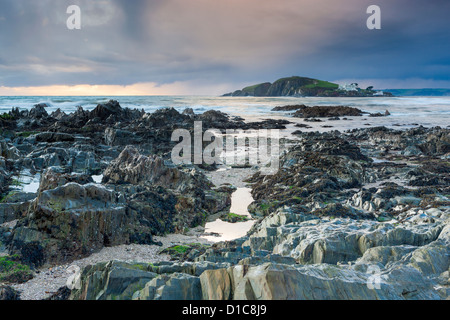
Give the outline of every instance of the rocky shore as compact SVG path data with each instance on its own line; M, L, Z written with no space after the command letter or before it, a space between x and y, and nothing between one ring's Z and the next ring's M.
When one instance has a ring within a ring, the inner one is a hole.
M239 168L230 180L214 166L174 165L170 160L170 152L175 144L171 139L172 131L180 127L193 133L195 121L203 121L203 128L232 129L284 129L288 121L269 120L253 123L213 110L198 115L188 108L182 114L174 109L162 109L152 113L124 108L115 100L88 111L81 108L69 115L59 110L48 115L45 105L37 105L29 111L14 110L1 116L0 167L0 280L0 299L146 300L171 299L213 300L246 299L443 299L449 298L450 212L450 130L437 127L396 130L378 127L347 131L305 132L298 130L280 159L280 169L275 175L264 176L255 168ZM210 218L230 213L231 195L237 188L250 185L254 202L247 208L256 222L246 236L232 241L212 244L202 238L202 228ZM345 107L323 110L289 106L277 111L291 111L304 118L344 116L341 111L356 116L359 109ZM23 188L23 175L39 181L34 191ZM245 183L237 177L248 177Z

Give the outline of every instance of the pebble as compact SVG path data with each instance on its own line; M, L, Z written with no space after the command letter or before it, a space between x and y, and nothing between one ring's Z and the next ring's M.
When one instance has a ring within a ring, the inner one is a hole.
M209 243L208 241L197 236L186 236L179 234L175 234L164 237L154 237L156 241L160 241L163 246L151 245L139 245L135 244L104 248L100 251L89 256L83 259L77 260L70 264L43 268L36 270L34 278L26 283L12 285L13 288L20 292L21 296L21 300L42 300L47 298L58 291L58 289L66 285L68 278L73 274L73 270L79 268L81 269L86 266L108 261L115 260L127 262L143 262L152 263L170 260L170 256L159 254L160 250L176 244L191 243Z

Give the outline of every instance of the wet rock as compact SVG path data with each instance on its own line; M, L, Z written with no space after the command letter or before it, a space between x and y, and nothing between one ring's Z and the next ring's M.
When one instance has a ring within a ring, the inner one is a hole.
M94 183L93 178L89 175L73 173L69 174L61 172L62 171L57 169L59 168L51 167L42 174L38 191L39 193L59 187L71 182L76 183L83 185L85 184Z
M0 140L0 156L6 158L4 159L12 160L16 160L20 159L21 155L20 151L15 147L16 146L11 145L4 140Z
M290 121L278 119L266 119L266 120L258 122L250 122L243 126L243 129L247 130L272 129L286 129L286 125L291 123Z
M325 207L327 202L338 202L337 193L344 189L361 186L364 182L372 179L369 169L370 159L363 154L359 148L333 133L304 133L299 135L301 139L280 159L280 169L276 174L269 176L263 176L257 173L247 181L253 184L252 196L256 201L252 204L250 212L255 215L266 215L281 206L298 204L305 205L311 210ZM349 215L358 215L350 209L346 211ZM337 206L334 211L341 211Z
M183 113L181 114L186 115L190 117L194 117L195 115L195 114L192 108L186 108L183 112Z
M17 219L23 218L26 214L28 210L29 203L28 201L16 203L11 203L7 202L7 197L5 202L4 203L0 203L0 224L1 224L13 221Z
M53 301L64 301L69 300L71 294L71 290L66 286L59 288L57 292L53 293L51 296L44 300Z
M110 116L119 114L123 112L123 110L118 101L112 100L111 99L108 103L104 104L99 104L95 109L91 111L90 116L90 118L101 118L99 119L104 120L106 119Z
M116 146L127 145L131 144L136 145L140 143L142 143L142 138L136 136L134 133L127 130L116 129L112 128L107 128L105 131L104 139L107 145L110 146Z
M244 300L337 300L355 298L362 300L377 300L382 299L392 300L415 299L439 299L439 296L429 283L412 270L404 269L403 271L410 276L410 280L404 277L398 282L391 278L379 281L380 290L370 286L370 274L359 273L353 270L328 265L308 266L296 268L291 266L271 264L265 264L259 266L251 267L245 271L243 276L240 268L235 267L233 271L236 275L237 281L235 281L234 299ZM417 294L410 296L406 296L403 290L406 285L412 289Z
M130 243L138 235L145 235L137 239L146 244L152 243L151 231L148 227L140 225L135 217L128 215L124 199L117 193L95 184L80 185L76 183L68 183L55 189L42 191L38 197L31 205L26 219L20 221L14 230L10 247L11 252L22 253L31 246L38 246L42 255L36 263L41 264L47 262L56 263L69 262L76 258L86 256L103 247Z
M307 118L303 121L310 122L323 122L323 120L315 118Z
M312 128L311 126L304 124L296 124L295 127L304 128L308 128L306 129ZM301 131L297 131L300 133L301 133Z
M226 114L220 111L214 110L210 110L205 112L199 116L199 119L203 121L216 123L221 122L228 122L229 120L229 116Z
M109 167L105 170L103 180L102 182L106 184L110 183L119 184L129 183L130 184L146 184L158 186L164 186L171 189L183 188L183 185L186 181L191 179L191 175L185 173L175 168L171 168L166 166L163 159L153 156L148 157L140 154L136 148L128 145L122 152L117 159L112 162ZM208 186L208 182L204 180L205 185Z
M161 221L172 223L169 229L164 228L160 231L171 230L174 226L176 231L181 231L187 227L192 228L204 223L206 216L226 209L230 206L232 190L220 188L212 188L212 184L203 173L192 167L183 169L172 166L167 166L161 157L153 156L148 157L140 154L135 147L128 146L110 165L104 172L103 183L127 186L141 186L133 192L131 187L125 193L130 193L130 208L140 215L148 216L148 212L154 211L154 206L147 199L156 199L161 196L152 196L154 188L160 188L159 194L168 194L164 196L168 201L168 206L172 209L166 211L168 215L160 217ZM161 201L154 202L161 203Z
M102 263L84 268L80 275L80 287L71 292L70 300L131 300L133 296L134 292L144 287L146 283L158 276L155 273L143 270L144 266L139 264L133 265L116 261L111 261L106 263Z
M202 294L200 282L199 278L191 275L179 273L175 273L168 275L164 274L159 276L148 282L142 290L136 292L133 296L133 300L201 300Z
M52 112L51 117L57 120L60 120L67 116L68 115L64 112L63 112L59 107L56 111Z
M379 246L367 249L362 257L358 261L357 263L370 264L381 264L384 266L388 266L394 263L399 261L404 258L404 256L417 249L417 246L403 245L399 245L397 246Z
M49 117L47 111L44 109L48 107L48 105L43 103L44 104L38 104L33 107L29 112L28 117L37 119Z
M389 112L381 113L377 112L379 113L373 113L369 114L369 117L384 117L390 115L390 113Z
M38 133L35 137L36 142L45 142L49 143L60 142L74 142L75 140L74 136L69 134L61 133L48 132Z
M295 112L293 116L301 118L324 118L346 116L362 116L362 111L356 108L344 106L316 106L310 107L302 108Z
M307 106L305 105L289 105L287 106L279 106L272 109L272 111L298 111L296 110L307 108Z

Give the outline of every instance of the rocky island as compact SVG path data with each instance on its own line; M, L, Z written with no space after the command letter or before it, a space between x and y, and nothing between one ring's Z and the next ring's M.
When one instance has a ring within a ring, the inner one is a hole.
M205 165L174 165L170 160L171 134L176 127L193 131L194 121L203 121L204 128L285 128L289 121L273 119L254 123L213 110L196 115L190 108L182 112L169 108L146 114L143 110L122 108L118 101L109 101L88 112L81 107L69 115L59 109L49 115L45 105L36 105L30 110L14 109L0 116L1 139L0 144L0 300L28 299L73 300L129 300L334 299L338 300L377 299L403 300L418 299L444 300L450 296L449 268L450 240L450 129L441 127L400 130L376 127L345 131L299 132L285 138L286 148L280 159L280 170L274 175L264 176L255 168L249 169L246 180L254 200L248 209L255 223L246 236L231 241L214 243L177 241L183 236L195 235L211 217L229 212L234 186L224 180L217 186L207 177L218 168ZM36 188L32 191L21 188L23 174L37 178ZM300 117L308 118L307 108L288 108L301 113ZM47 293L32 295L33 287ZM176 235L170 243L164 236ZM341 109L356 114L361 110ZM336 111L326 108L326 116ZM106 250L119 250L109 255Z
M278 97L282 96L307 97L362 97L385 96L392 96L390 92L375 91L372 86L365 89L360 89L356 83L348 86L340 86L334 83L326 81L304 77L292 76L293 77L282 78L277 80L273 83L267 82L246 87L241 90L237 90L233 92L225 94L224 96L241 97L251 96L258 97Z

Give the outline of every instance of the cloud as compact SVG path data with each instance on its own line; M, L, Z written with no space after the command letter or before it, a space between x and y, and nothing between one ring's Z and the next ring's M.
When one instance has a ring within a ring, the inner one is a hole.
M370 30L366 29L367 7L373 3L368 0L322 1L304 0L188 0L132 0L43 0L39 1L3 0L0 4L0 86L12 88L89 85L117 86L126 88L152 83L157 87L179 83L194 83L204 88L197 91L234 85L231 90L240 88L240 84L250 84L292 75L300 75L324 79L373 79L380 83L384 79L432 79L434 84L444 84L450 81L450 44L448 40L450 2L436 0L431 3L418 0L377 0L382 12L382 30ZM67 7L73 4L80 6L82 13L82 30L70 30L66 29Z
M0 96L18 96L22 95L39 96L131 96L142 96L153 95L157 96L172 95L216 95L233 90L235 84L201 84L187 81L160 85L156 83L138 83L130 85L93 85L83 84L70 86L64 85L41 86L27 87L10 87L0 86Z

